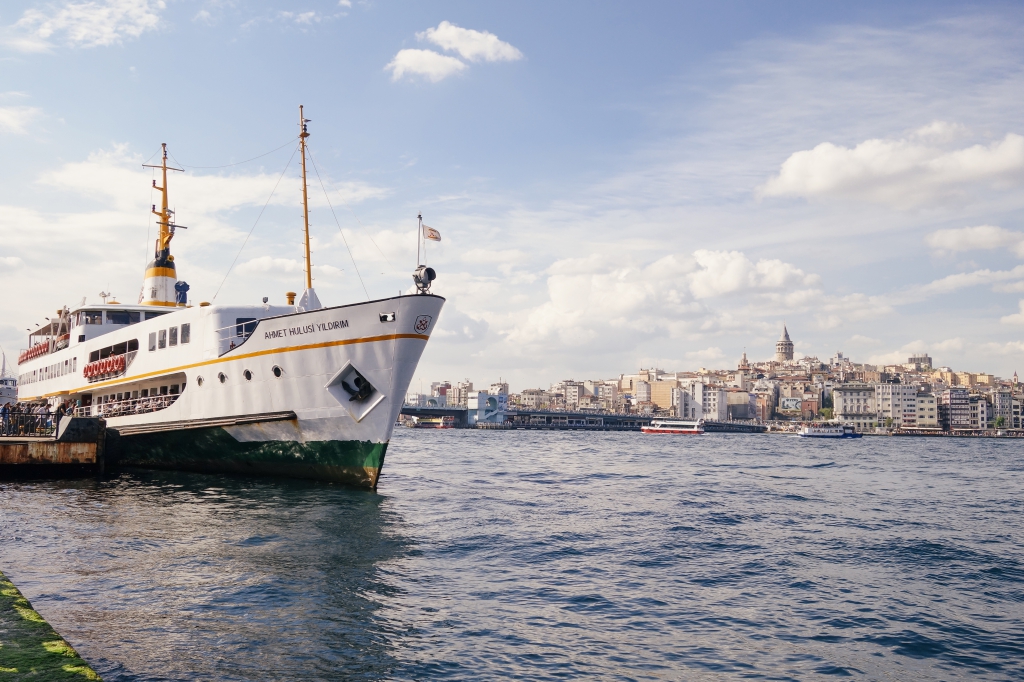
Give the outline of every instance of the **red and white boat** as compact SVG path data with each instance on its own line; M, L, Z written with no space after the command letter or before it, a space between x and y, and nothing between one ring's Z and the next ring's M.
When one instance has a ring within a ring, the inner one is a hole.
M651 434L670 434L693 435L700 435L704 433L703 420L690 421L684 420L670 420L654 419L649 425L641 426L641 432Z

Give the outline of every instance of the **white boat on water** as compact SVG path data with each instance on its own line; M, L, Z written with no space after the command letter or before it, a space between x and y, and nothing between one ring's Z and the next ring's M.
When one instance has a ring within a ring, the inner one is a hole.
M799 437L812 438L861 438L862 434L857 433L852 426L836 425L824 425L820 426L804 426L799 432Z
M677 420L655 419L648 425L641 426L641 432L649 434L670 434L693 435L699 435L704 433L703 420Z
M187 304L188 285L179 280L170 245L177 227L168 202L168 164L165 144L161 169L161 208L153 207L161 229L137 304L128 305L104 299L104 304L64 307L50 323L30 333L28 350L21 352L17 390L20 400L46 399L53 405L69 400L77 405L76 415L104 417L122 464L156 468L277 475L343 482L374 488L378 482L387 446L417 365L445 300L428 292L435 271L420 265L413 275L418 294L329 307L322 306L312 286L305 167L307 127L300 108L300 132L297 143L302 155L303 204L305 225L305 289L297 301L289 291L286 305L270 305L266 301L233 305Z
M0 406L17 401L17 379L9 373L7 368L6 355L0 350Z

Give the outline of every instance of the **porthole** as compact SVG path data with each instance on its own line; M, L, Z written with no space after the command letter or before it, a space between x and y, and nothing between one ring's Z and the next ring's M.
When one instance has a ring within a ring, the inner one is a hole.
M244 370L243 375L246 381L251 381L252 379L252 372L248 369Z
M272 370L273 373L275 377L279 378L283 375L283 371L281 367L275 365Z
M204 381L203 377L202 376L198 376L196 380L197 386L202 386Z
M227 376L223 373L218 373L218 378L221 383L225 383L227 379Z

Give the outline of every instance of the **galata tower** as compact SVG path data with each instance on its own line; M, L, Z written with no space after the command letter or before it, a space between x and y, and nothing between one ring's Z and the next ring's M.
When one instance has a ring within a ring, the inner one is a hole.
M794 345L790 338L785 324L780 338L776 345L775 362L781 362L792 361L794 356Z

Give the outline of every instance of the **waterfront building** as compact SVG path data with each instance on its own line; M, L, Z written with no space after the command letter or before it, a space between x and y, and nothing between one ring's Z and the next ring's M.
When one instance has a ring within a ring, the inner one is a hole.
M873 386L866 384L845 384L834 387L832 394L833 400L833 417L845 425L853 426L859 433L877 426L877 412L875 404L876 393Z
M939 425L944 431L963 430L970 430L971 414L969 391L963 388L951 388L943 391L938 397L938 409Z
M651 402L651 382L641 380L635 382L633 396L636 402L642 404Z
M539 389L526 389L521 392L519 402L523 409L532 410L537 410L549 406L551 397L547 390Z
M970 415L970 428L973 430L984 430L988 428L991 417L991 407L985 395L975 394L969 397Z
M447 405L454 407L466 407L469 393L474 390L473 383L468 379L462 382L458 382L447 391Z
M775 361L781 363L794 361L794 345L790 338L787 327L784 324L784 328L779 340L776 344L776 348Z
M673 379L669 380L657 381L649 384L650 388L650 401L658 408L664 410L668 410L674 407L675 403L673 399L673 391L679 387L678 380Z
M937 399L933 394L925 393L917 393L917 427L922 428L938 428L939 425L938 420Z
M917 386L898 383L884 383L875 385L875 400L878 425L898 427L907 426L911 427L916 426L917 406Z
M509 393L509 386L507 382L503 382L499 380L499 382L491 384L488 390L488 395L503 395L507 396Z

